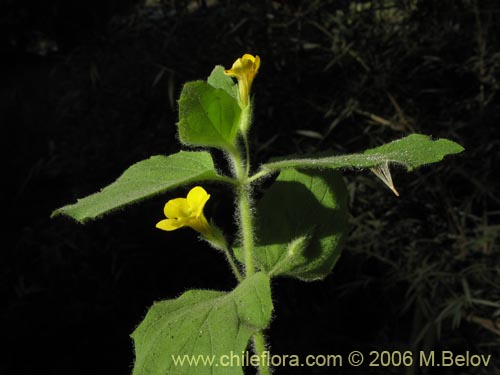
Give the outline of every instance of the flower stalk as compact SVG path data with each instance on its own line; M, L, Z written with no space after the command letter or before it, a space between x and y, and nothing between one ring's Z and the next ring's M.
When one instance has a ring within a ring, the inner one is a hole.
M244 278L238 268L228 247L227 242L222 232L214 225L208 222L203 212L204 206L211 196L200 186L196 186L189 191L186 198L176 198L168 201L164 207L164 213L167 218L162 220L156 224L156 228L167 231L172 231L184 227L189 227L200 233L202 238L212 245L215 248L224 252L227 260L231 267L236 278L241 282Z

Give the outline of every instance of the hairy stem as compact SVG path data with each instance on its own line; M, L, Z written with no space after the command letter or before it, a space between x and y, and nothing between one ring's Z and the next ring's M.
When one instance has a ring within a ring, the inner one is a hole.
M250 169L251 169L249 144L248 142L247 133L251 120L251 104L243 109L242 115L240 119L240 127L245 151L244 166L240 152L236 152L232 158L234 167L235 177L239 184L237 191L237 202L240 232L242 241L242 248L244 256L245 278L252 276L255 272L254 257L254 242L253 219L251 204L251 182L249 178ZM267 359L265 358L266 346L265 338L262 332L258 332L253 337L254 348L255 354L261 358L259 369L259 375L270 375L270 370L267 365Z
M238 181L238 185L236 193L237 197L237 210L244 257L245 275L247 277L255 273L253 257L254 240L253 235L253 221L250 202L250 191L247 170L243 165L243 161L240 152L231 154L231 158L236 180ZM249 163L248 159L245 163Z
M246 134L243 135L243 139L245 150L245 156L246 172L245 172L247 177L249 176L251 164L250 166L250 150L249 145L248 138Z
M250 204L250 194L248 186L243 183L238 192L238 208L242 240L242 246L244 255L245 271L246 278L252 275L256 272L255 271L253 255L254 245L253 221Z
M275 173L275 171L273 171L261 170L248 178L247 182L250 183L254 182L255 181L269 176L273 173Z
M226 257L226 258L232 269L233 273L239 282L243 281L243 277L238 267L235 262L230 250L227 246L224 246L223 249L222 249Z
M266 352L267 350L265 337L261 331L255 334L254 334L253 338L254 350L260 359L259 371L259 375L270 375L271 373L270 369L267 365L267 356L270 354Z

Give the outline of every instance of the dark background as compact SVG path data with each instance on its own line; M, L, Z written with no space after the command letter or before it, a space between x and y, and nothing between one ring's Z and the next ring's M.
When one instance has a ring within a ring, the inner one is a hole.
M466 148L466 152L412 173L394 169L393 177L402 197L397 198L370 172L344 172L351 196L352 228L342 256L332 275L321 282L307 283L286 279L274 280L275 316L269 331L273 354L327 354L377 350L451 350L456 353L494 354L489 368L409 369L399 368L310 368L308 374L378 374L494 374L500 372L500 203L498 178L499 144L500 5L495 1L453 0L359 1L146 1L4 1L0 7L0 119L3 129L2 235L0 281L3 354L0 363L1 374L129 374L133 363L133 346L129 336L154 301L176 297L189 288L231 289L235 284L221 255L199 242L189 229L166 234L154 228L166 199L186 193L183 188L83 226L65 218L49 219L52 210L94 192L116 179L129 165L155 154L172 154L181 148L176 139L176 100L184 82L207 77L215 64L229 65L244 53L259 54L263 63L254 85L256 112L250 140L256 166L272 156L318 151L357 152L415 132L454 140ZM233 230L230 191L210 185L212 197L205 213L228 231ZM280 367L276 374L305 373Z

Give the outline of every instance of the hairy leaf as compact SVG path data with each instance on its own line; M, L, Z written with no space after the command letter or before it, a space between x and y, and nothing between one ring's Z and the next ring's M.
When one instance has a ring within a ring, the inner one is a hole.
M207 80L207 83L216 88L223 90L231 96L236 100L238 100L238 85L234 82L232 78L224 73L224 67L217 65L213 70Z
M179 101L179 120L178 124L179 138L185 144L196 146L207 146L214 147L231 152L235 151L238 128L241 110L236 100L224 90L215 87L203 81L188 82L183 88Z
M189 184L195 182L211 180L225 180L216 173L211 156L208 152L188 152L183 151L169 156L155 156L137 163L128 168L117 180L100 191L77 201L77 203L65 206L54 211L52 216L64 214L82 223L89 220L123 207L182 185Z
M347 190L342 176L337 171L309 171L288 169L282 171L276 180L257 205L256 236L258 242L255 249L255 257L258 267L272 276L287 275L303 280L312 280L324 278L332 269L340 255L341 247L347 228ZM236 248L237 258L242 259L241 248Z
M271 298L269 277L262 273L257 273L242 282L236 289L229 293L206 290L191 290L174 300L168 300L156 303L151 308L143 321L132 334L135 343L136 359L132 375L165 375L169 374L200 375L232 375L243 374L241 365L227 366L223 356L229 356L233 353L240 356L246 348L252 335L268 326L273 308ZM197 365L189 363L188 359L198 361Z
M265 164L261 167L263 171L271 171L287 168L311 168L320 169L325 168L334 169L357 168L372 168L380 165L386 162L403 165L410 171L416 168L424 165L441 161L446 155L459 153L463 151L463 147L452 141L445 139L432 140L430 137L419 134L414 134L406 137L372 149L367 150L362 153L335 156L311 158L285 159Z

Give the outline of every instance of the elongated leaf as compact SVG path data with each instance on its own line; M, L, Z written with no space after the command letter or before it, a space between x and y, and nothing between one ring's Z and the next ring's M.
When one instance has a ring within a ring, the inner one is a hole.
M69 216L82 223L125 206L185 184L201 181L214 180L225 180L216 173L211 156L208 152L188 152L183 151L169 156L154 156L131 166L114 182L99 192L78 200L75 204L68 205L54 211L52 217L63 214Z
M243 374L240 361L239 365L233 358L233 367L229 361L231 353L241 357L242 352L246 349L252 335L268 326L273 308L271 298L269 277L261 272L243 281L235 290L229 293L205 290L192 290L185 293L180 298L154 303L143 321L132 334L135 343L136 359L132 375L165 375L169 374L190 375L234 375Z
M330 273L340 254L342 242L347 229L347 190L342 176L337 171L307 171L292 169L282 170L276 180L257 205L256 236L258 241L255 251L255 257L258 267L273 276L285 275L304 280L313 280L323 278ZM241 248L236 248L235 252L238 258L242 260Z
M213 70L207 80L207 83L216 88L223 90L236 100L238 100L238 85L234 82L232 78L224 73L224 67L217 65Z
M386 162L398 164L405 166L409 172L410 171L420 166L441 161L447 155L459 153L463 151L463 147L452 141L445 139L432 140L427 136L419 134L414 134L372 149L366 150L364 153L314 158L286 159L265 164L261 167L263 171L272 171L287 168L325 168L334 169L357 168L372 168L380 165Z
M234 153L241 110L236 100L224 90L215 87L203 81L188 82L183 88L179 101L179 120L178 125L179 137L182 142L189 145L200 146L210 146Z

